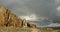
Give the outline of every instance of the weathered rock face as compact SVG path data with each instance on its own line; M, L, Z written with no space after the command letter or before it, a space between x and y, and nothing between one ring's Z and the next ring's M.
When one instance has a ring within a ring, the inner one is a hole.
M18 18L15 14L11 13L11 11L6 8L5 8L2 6L0 6L0 26L13 26L17 27L17 26L21 27L22 25L22 21L23 20L19 19Z
M18 17L12 13L10 13L8 21L9 21L8 27L9 26L20 27L22 26L22 20L20 19L18 19Z
M0 26L4 26L5 19L5 15L4 12L6 12L6 9L2 6L0 6Z

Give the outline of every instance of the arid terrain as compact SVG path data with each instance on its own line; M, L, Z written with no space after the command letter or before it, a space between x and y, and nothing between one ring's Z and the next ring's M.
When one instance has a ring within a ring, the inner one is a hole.
M8 9L0 5L0 32L60 32L60 30L56 30L51 28L37 28L37 26L35 24L28 22L27 23L25 19L21 20L23 19L19 18Z
M33 28L29 28L25 27L27 28L23 28L13 27L0 27L0 32L60 32L60 30L56 30L43 28L41 29Z

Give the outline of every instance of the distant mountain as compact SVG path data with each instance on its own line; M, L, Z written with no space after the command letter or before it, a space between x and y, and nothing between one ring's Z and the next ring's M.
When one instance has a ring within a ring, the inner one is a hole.
M55 30L60 30L60 27L36 27L39 29L45 29L43 28L47 29L47 28Z

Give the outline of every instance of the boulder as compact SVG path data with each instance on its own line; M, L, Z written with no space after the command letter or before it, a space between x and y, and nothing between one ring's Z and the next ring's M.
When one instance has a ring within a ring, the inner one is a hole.
M23 27L27 27L27 23L25 19L23 19Z
M32 23L27 23L27 26L31 28L36 28L36 25Z

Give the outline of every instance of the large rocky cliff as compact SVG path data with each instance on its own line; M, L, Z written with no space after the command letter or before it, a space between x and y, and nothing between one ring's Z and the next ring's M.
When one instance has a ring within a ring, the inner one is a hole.
M19 18L8 9L2 6L0 6L0 26L13 26L17 27L17 26L21 27L22 25L22 20L21 19L17 19Z

